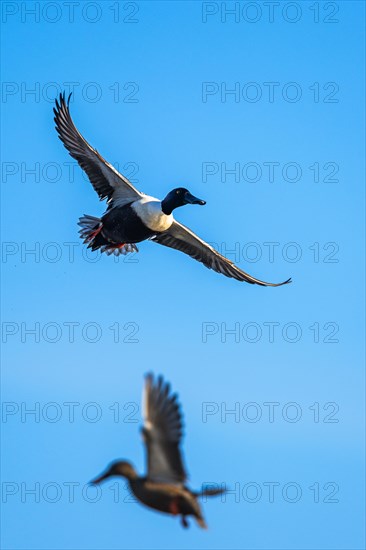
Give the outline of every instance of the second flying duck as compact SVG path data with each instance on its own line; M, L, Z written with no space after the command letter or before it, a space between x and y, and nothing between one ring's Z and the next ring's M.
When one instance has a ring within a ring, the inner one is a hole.
M138 475L131 463L119 460L112 462L105 471L90 483L98 484L114 476L127 478L132 494L143 504L161 512L175 516L180 516L183 527L188 527L187 516L193 516L200 527L207 528L197 498L216 496L226 491L224 487L204 487L199 491L193 491L188 488L185 482L187 477L180 448L183 426L182 416L176 394L171 392L169 383L165 382L161 376L155 379L152 374L148 374L146 378L143 401L144 421L142 432L146 450L147 468L147 473L144 477Z

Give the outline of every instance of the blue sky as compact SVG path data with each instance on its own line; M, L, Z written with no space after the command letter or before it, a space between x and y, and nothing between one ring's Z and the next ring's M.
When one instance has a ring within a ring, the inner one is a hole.
M227 14L234 2L108 2L78 2L72 14L67 3L3 2L3 138L3 274L2 451L2 548L7 549L245 549L364 549L364 374L363 370L364 236L364 6L362 2L281 2L271 13L266 3L237 2L237 13ZM142 242L139 254L123 260L86 254L78 237L76 221L81 214L102 215L104 206L55 135L52 110L53 97L61 90L74 88L71 110L78 128L94 147L135 181L140 190L162 198L172 187L183 185L208 202L204 208L186 206L175 215L254 276L274 283L292 276L293 285L271 289L242 284L211 272L181 253ZM104 484L100 495L85 487L113 458L129 458L142 473L145 467L139 431L142 376L149 370L165 375L179 394L185 415L186 435L183 445L192 488L204 482L224 483L235 492L202 504L210 530L182 530L177 521L130 503L124 482Z

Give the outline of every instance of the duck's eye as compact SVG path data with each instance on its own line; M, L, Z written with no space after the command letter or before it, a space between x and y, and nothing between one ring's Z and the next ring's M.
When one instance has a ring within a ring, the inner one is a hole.
M180 194L180 190L178 190L177 189L176 194Z

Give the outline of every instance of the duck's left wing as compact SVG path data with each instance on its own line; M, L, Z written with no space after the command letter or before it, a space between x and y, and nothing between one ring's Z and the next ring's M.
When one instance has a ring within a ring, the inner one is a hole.
M182 417L176 394L171 393L169 384L160 376L155 380L152 374L147 374L145 382L143 400L144 425L142 430L147 454L147 477L151 480L166 483L183 483L186 478L186 474L182 459L180 448L180 442L182 435Z
M201 239L188 228L176 221L174 221L171 227L166 231L153 236L151 240L168 247L174 248L189 255L196 260L204 264L207 268L211 269L228 277L247 282L251 284L257 284L263 286L280 286L291 282L291 278L281 283L268 283L255 278L238 268L235 264L219 253L210 245Z
M66 101L64 92L55 103L56 107L54 109L56 128L60 138L69 153L86 173L95 190L98 194L101 200L108 199L109 204L113 202L113 206L122 206L139 199L143 196L132 184L126 177L121 174L98 153L98 151L90 146L77 129L71 117L69 107L70 95L67 101Z

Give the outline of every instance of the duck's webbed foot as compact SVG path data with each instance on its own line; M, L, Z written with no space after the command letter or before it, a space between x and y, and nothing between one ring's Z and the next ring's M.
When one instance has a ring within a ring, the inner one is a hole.
M181 518L181 523L184 528L189 528L189 524L185 516L182 515Z

